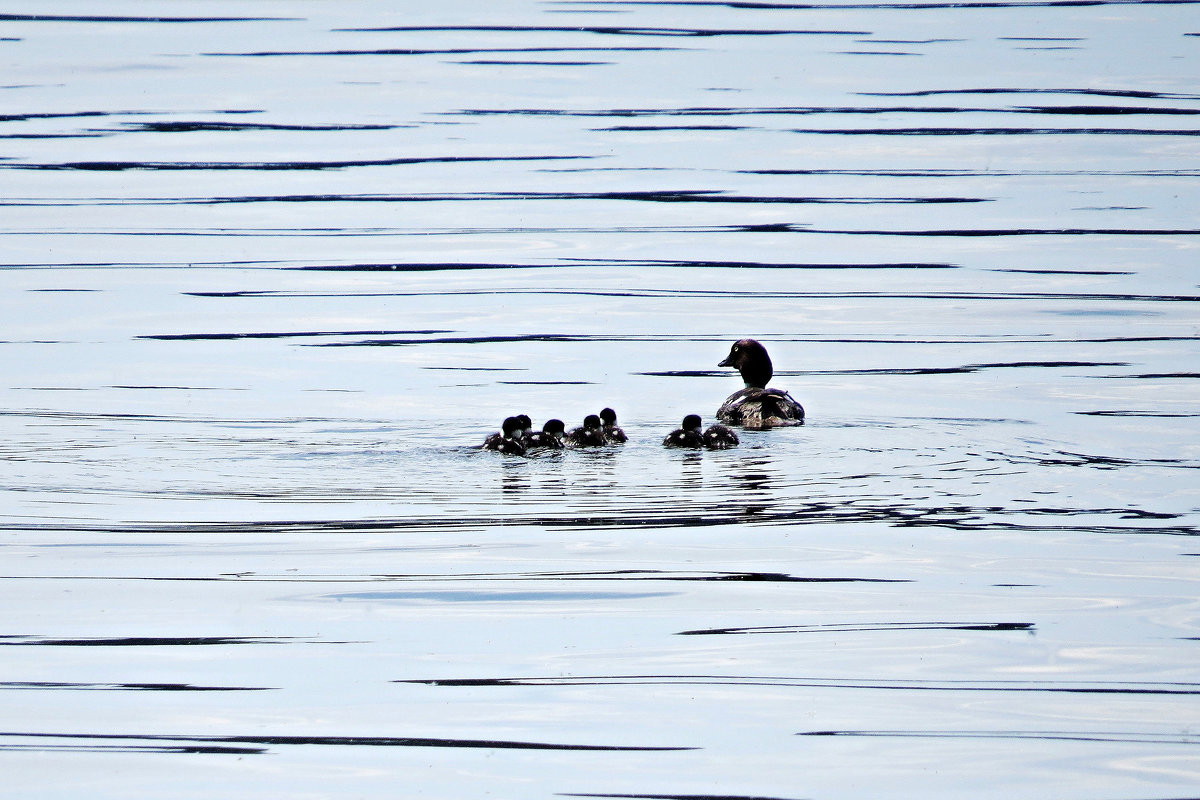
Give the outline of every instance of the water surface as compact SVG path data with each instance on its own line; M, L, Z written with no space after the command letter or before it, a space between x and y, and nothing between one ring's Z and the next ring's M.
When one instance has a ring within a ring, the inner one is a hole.
M298 796L815 798L912 797L1174 798L1200 782L1197 568L1197 177L1199 107L1195 3L932 3L516 2L385 8L373 3L194 3L27 3L0 17L3 256L0 265L2 603L0 761L21 796ZM716 364L743 335L767 343L777 377L809 410L805 427L746 434L735 451L665 451L659 442L689 412L711 415L739 381ZM512 412L576 423L606 404L617 408L631 443L602 451L505 457L476 448Z

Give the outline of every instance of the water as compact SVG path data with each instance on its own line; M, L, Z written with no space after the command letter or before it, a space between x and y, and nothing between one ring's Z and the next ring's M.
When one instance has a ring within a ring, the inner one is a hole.
M23 4L0 21L3 236L0 413L2 591L0 753L9 789L23 796L460 797L933 797L1174 798L1200 784L1197 567L1197 221L1197 33L1194 3L774 4L655 2L454 3L434 5L216 2ZM805 427L746 434L735 451L665 451L660 439L691 411L708 419L739 381L716 364L743 335L767 343L777 377L809 410ZM511 412L578 421L611 404L632 441L620 449L507 458L475 448Z

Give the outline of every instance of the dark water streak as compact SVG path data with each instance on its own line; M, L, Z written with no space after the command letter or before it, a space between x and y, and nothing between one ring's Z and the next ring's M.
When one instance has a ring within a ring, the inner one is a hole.
M272 644L287 641L294 637L264 637L258 638L236 637L138 637L61 639L11 635L0 635L0 646L109 647L208 646L222 646L246 644Z
M308 51L268 50L241 52L210 52L201 54L208 57L250 58L291 57L295 58L365 56L404 56L459 55L508 53L518 54L527 53L608 53L631 52L663 52L678 49L664 46L548 46L544 47L522 47L440 48L400 48L320 50Z
M53 739L73 743L94 741L137 742L185 742L189 744L160 746L160 752L225 753L260 754L270 752L270 746L316 745L321 746L469 748L473 749L644 752L664 752L697 749L692 747L662 746L590 745L498 740L450 739L426 737L342 736L255 735L225 736L141 734L65 733L0 731L0 739ZM219 745L264 745L260 748L210 748L209 743ZM130 752L143 749L144 745L120 746ZM20 745L0 744L0 750ZM63 746L51 744L51 748Z
M44 681L0 681L0 689L27 690L71 690L94 691L153 691L176 692L221 692L244 691L275 691L276 687L201 686L186 684L158 683L75 683Z
M1200 740L1187 734L1148 733L1137 735L1124 732L1058 731L936 731L913 730L873 731L857 730L853 731L808 731L795 734L799 736L830 737L836 736L855 737L888 737L952 739L1020 739L1044 741L1113 742L1137 744L1174 744L1191 745L1200 744Z
M868 35L870 31L852 30L745 29L712 29L690 28L598 26L583 25L579 26L459 25L442 25L438 26L401 26L345 28L335 30L343 32L472 32L535 33L577 33L630 36L669 36L692 37L804 35Z
M258 171L311 171L344 169L354 167L370 167L446 163L456 163L567 160L579 159L585 157L560 155L530 156L513 155L509 156L438 156L364 160L269 162L155 162L133 161L85 161L56 163L0 162L0 169L106 172L137 171L237 170Z
M300 19L295 17L266 17L154 16L90 15L19 14L0 14L0 22L51 22L102 23L226 23L230 22L249 23L273 21L296 21Z
M970 107L966 106L866 106L696 107L580 110L576 109L529 108L511 109L466 109L453 114L465 116L599 117L633 118L646 117L712 117L766 116L775 117L829 115L973 114L1099 116L1157 115L1172 116L1187 116L1200 114L1200 109L1175 107L1141 106L1062 105L1053 106ZM1045 129L1050 130L1078 130L1085 132L1092 129ZM1012 90L1012 93L1023 93L1027 90ZM841 128L827 132L844 132ZM1180 96L1178 99L1200 99ZM613 127L595 130L614 130Z
M396 683L413 683L444 687L602 686L615 685L764 686L813 689L851 689L948 692L1055 693L1075 694L1195 696L1200 695L1200 683L1118 682L1075 683L1060 681L887 680L857 680L799 677L719 675L611 675L558 677L406 679Z
M746 572L683 574L659 570L624 569L604 572L473 573L435 574L385 574L361 576L307 574L267 575L248 573L211 576L185 576L83 575L71 576L72 580L104 581L205 582L311 583L476 582L522 582L637 581L815 583L910 583L909 579L823 576L817 577L770 573ZM53 640L30 637L0 636L0 644L22 644L66 646L90 645L115 646L133 645L137 646L278 643L299 639L293 636L259 640L234 637L184 637L169 639ZM66 580L62 575L0 575L0 580ZM2 639L20 639L7 643Z
M1088 508L977 506L946 502L933 508L906 502L885 503L868 497L801 503L792 508L763 506L755 503L732 505L724 501L679 512L631 503L602 512L556 516L514 513L505 517L461 515L450 517L404 517L361 519L311 519L299 521L144 523L0 523L0 530L12 530L69 533L249 534L390 531L396 532L475 531L530 527L564 531L702 528L733 525L782 526L876 523L901 529L930 528L963 531L1057 532L1064 531L1110 535L1200 536L1200 527L1184 523L1148 526L1147 521L1180 520L1180 515L1133 508ZM1098 469L1104 470L1125 468L1200 469L1200 464L1176 459L1129 459L1098 455L1065 453L1041 457L992 454L989 458L998 463ZM281 493L230 489L213 493L218 497L282 501L306 497L301 491L293 498ZM1128 521L1132 524L1097 523L1070 519L1095 516ZM1012 515L1050 518L1050 522L1016 521ZM852 475L846 479L868 479L882 476ZM186 493L198 497L202 492Z
M784 625L732 628L720 628L680 631L678 635L729 635L766 634L822 633L909 631L947 630L972 631L1034 631L1034 623L1023 622L1015 623L924 622L923 622L903 622L870 625L856 624L826 623L814 625Z
M313 203L346 202L421 203L428 202L527 201L615 200L620 201L674 203L831 205L942 204L957 204L990 202L989 198L963 197L832 197L738 196L714 190L689 190L683 191L604 192L501 192L461 194L385 195L342 194L208 197L122 198L99 198L82 200L0 201L0 206L34 206L117 205L121 206L160 205L213 205L255 203Z

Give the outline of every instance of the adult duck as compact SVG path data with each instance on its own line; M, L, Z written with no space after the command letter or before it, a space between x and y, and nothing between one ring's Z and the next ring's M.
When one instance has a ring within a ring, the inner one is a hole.
M802 425L804 420L804 408L784 390L766 387L773 374L773 366L765 347L755 339L741 339L733 344L727 357L718 366L736 368L740 373L746 387L730 395L717 411L717 418L723 423L743 426L748 429L763 429L772 427Z

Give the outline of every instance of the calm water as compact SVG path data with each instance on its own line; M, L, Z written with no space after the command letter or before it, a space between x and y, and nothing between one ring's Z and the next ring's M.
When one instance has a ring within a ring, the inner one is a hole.
M693 798L1026 797L1137 800L1191 796L1200 784L1200 437L1200 272L1200 24L1195 3L756 3L623 0L413 4L198 1L14 3L0 19L0 232L0 603L0 758L8 790L26 797L558 797ZM740 381L716 364L743 335L766 342L782 385L809 409L805 427L748 434L731 452L667 452L659 443L687 412L711 414ZM508 413L579 420L611 404L632 439L624 448L514 458L475 449Z

